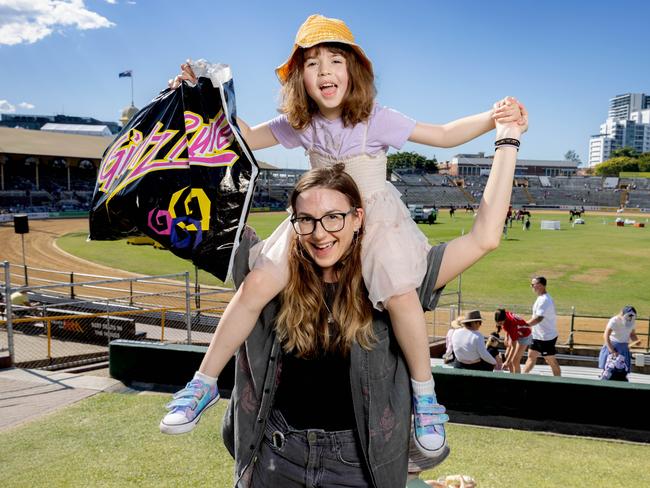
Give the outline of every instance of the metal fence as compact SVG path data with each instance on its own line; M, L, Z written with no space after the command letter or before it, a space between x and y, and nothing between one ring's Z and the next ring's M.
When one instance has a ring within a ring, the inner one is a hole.
M148 341L179 342L197 344L208 344L221 316L234 291L227 288L202 287L190 281L189 273L127 278L121 278L64 272L13 265L4 261L1 271L4 283L0 282L3 298L0 302L0 359L8 354L13 364L22 367L58 368L107 360L109 341L119 338ZM493 307L484 304L464 301L459 281L456 288L443 294L435 311L427 312L428 336L439 338L445 337L451 322L462 312L471 309L480 309L485 319L483 334L491 332ZM572 310L558 315L559 342L573 348L602 345L604 329L609 317L579 314ZM650 352L650 318L638 318L636 330L646 352ZM525 316L529 308L511 304L510 309ZM30 303L20 305L21 297L17 294Z
M146 341L180 342L207 345L218 323L219 317L232 295L232 290L224 288L206 288L190 282L189 273L127 278L116 278L78 273L69 273L14 265L4 262L2 273L4 280L2 290L4 307L0 307L0 354L9 353L13 364L23 367L57 368L107 360L109 341L119 338Z

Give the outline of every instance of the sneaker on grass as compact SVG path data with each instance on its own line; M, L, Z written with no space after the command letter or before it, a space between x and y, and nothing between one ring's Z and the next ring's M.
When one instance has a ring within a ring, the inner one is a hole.
M191 431L199 421L202 414L210 407L217 403L220 398L217 385L208 385L199 379L195 378L186 385L186 387L174 394L172 401L166 407L170 412L160 421L160 432L167 434L181 434Z

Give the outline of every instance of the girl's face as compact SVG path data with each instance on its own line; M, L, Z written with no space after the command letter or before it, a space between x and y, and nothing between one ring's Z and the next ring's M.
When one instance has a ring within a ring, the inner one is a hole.
M303 68L303 76L305 88L309 96L317 105L321 114L328 119L334 119L339 117L342 111L341 106L347 94L349 82L349 77L346 57L341 53L335 52L327 48L317 46L306 50Z
M360 229L363 217L363 209L353 210L347 197L341 192L331 189L315 187L303 192L297 197L294 210L296 218L305 220L307 232L310 228L308 224L312 223L316 225L312 233L298 236L302 246L323 271L323 279L327 282L335 282L334 266L353 244L354 232ZM325 227L332 229L342 226L338 231L327 231ZM310 222L312 219L321 219L321 222Z

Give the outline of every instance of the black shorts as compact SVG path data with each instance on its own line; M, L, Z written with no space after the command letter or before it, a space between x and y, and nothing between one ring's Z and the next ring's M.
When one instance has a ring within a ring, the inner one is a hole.
M534 339L530 349L539 352L543 357L550 356L556 356L556 351L555 344L556 346L557 337L550 340L542 340Z

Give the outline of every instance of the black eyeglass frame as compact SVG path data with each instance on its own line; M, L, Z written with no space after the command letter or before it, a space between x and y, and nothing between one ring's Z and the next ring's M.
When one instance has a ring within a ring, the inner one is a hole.
M320 223L323 228L326 232L339 232L345 227L346 217L352 213L356 212L357 208L353 207L347 212L331 212L326 214L319 218L309 217L302 217L292 216L290 221L294 230L297 234L302 236L311 235L316 229L317 223ZM333 230L328 229L324 223L323 224L323 219L329 216L334 216L334 215L342 217L341 224L340 228ZM309 219L312 224L312 230L309 232L301 232L298 227L299 223L297 222L301 219Z

